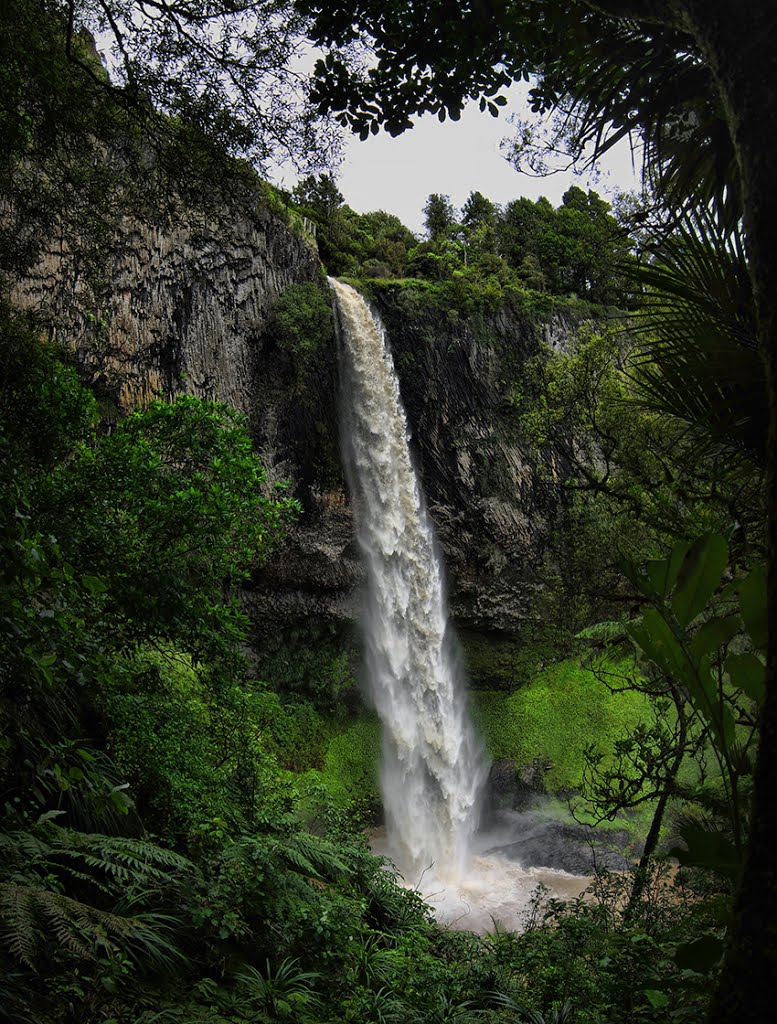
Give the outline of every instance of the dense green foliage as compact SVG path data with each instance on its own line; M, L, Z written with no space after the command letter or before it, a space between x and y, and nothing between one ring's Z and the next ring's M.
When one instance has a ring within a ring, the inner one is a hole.
M353 686L350 671L332 644L330 667L294 659L284 668L279 648L263 666L285 698L252 679L239 653L245 623L228 591L276 537L294 506L279 494L262 494L262 470L234 413L190 399L133 415L108 434L94 435L95 403L65 363L8 313L3 321L3 497L10 526L3 539L3 865L0 887L5 1014L11 1019L149 1022L156 1018L238 1023L250 1021L512 1020L517 1003L547 1014L569 997L580 1021L659 1019L669 997L692 1020L704 973L685 974L672 960L692 937L707 935L712 919L698 912L682 926L659 911L661 886L649 889L641 903L644 912L623 932L612 903L555 907L544 924L539 910L525 937L446 935L433 926L413 894L401 891L356 838L354 827L376 815L377 722L324 719L330 686ZM581 775L580 721L603 741L642 716L646 699L614 697L594 676L570 664L546 670L533 687L476 701L494 754L553 763L546 777L553 787L575 786ZM633 990L624 1003L618 980L627 962Z
M248 676L240 651L246 623L231 594L252 561L261 558L295 508L283 495L262 495L263 474L238 417L223 408L188 399L131 416L108 435L93 435L95 403L70 369L7 312L2 322L3 400L0 468L6 528L3 533L2 710L3 867L0 882L4 1015L11 1020L146 1020L163 1011L171 1019L264 1020L272 998L294 1008L297 1021L324 995L307 993L318 972L294 970L293 957L318 947L314 967L330 971L347 962L355 935L368 934L373 913L385 928L394 913L424 928L425 915L360 847L337 847L302 830L296 784L281 762L298 760L293 727L303 719Z
M600 751L606 751L613 736L634 732L641 722L652 721L653 713L649 700L643 695L635 692L623 695L612 693L594 671L580 666L579 658L556 664L540 672L532 684L510 695L478 690L473 695L473 716L480 729L490 755L496 759L515 759L520 766L539 762L544 766L545 784L549 792L573 791L581 787L585 763L583 753L586 744L594 744Z
M715 444L688 424L642 402L645 368L654 374L660 370L650 359L650 337L628 321L625 328L583 326L564 354L544 350L528 362L521 378L513 384L512 399L522 431L537 455L537 472L561 485L564 495L560 528L551 541L546 573L550 587L545 606L546 613L573 633L597 620L619 617L624 606L640 602L620 570L619 557L637 561L656 556L677 538L693 539L711 528L725 529L737 521L734 550L746 563L763 555L763 476L749 460L732 460L730 448Z
M317 225L317 239L322 259L331 275L361 278L415 278L437 283L467 283L478 291L493 292L498 303L506 290L533 290L560 296L572 295L603 305L629 302L629 286L624 274L632 259L629 235L610 212L610 206L595 193L571 186L557 210L546 200L517 199L499 208L479 192L472 192L458 217L447 196L429 195L424 211L428 240L420 241L393 215L380 211L360 215L349 209L330 176L307 177L290 196L297 209Z
M333 340L334 329L331 302L326 290L311 282L290 286L278 300L273 311L273 333L280 347L293 358L295 366L304 368L306 355L315 351Z

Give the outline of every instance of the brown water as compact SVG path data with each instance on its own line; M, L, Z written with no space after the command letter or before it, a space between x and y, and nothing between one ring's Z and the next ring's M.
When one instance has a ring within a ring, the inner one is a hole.
M406 887L419 892L432 909L437 920L447 927L483 934L494 931L497 925L509 931L523 932L531 907L532 897L540 886L546 887L548 898L573 899L579 896L591 882L591 876L543 866L526 866L493 848L494 839L498 842L505 837L486 833L475 838L475 851L461 877L456 882L442 883L437 876L433 864L416 878L399 879ZM375 829L370 834L370 846L375 854L388 857L385 829Z

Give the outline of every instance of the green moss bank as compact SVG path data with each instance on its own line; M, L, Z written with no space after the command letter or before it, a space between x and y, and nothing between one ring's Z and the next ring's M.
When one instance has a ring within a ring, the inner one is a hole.
M592 743L605 753L610 750L614 739L629 733L641 722L652 719L652 707L644 695L629 692L613 694L591 671L581 666L575 658L548 666L538 673L531 684L512 694L503 691L479 690L470 694L473 720L491 760L512 760L519 767L537 762L547 766L544 782L549 793L562 794L579 788L582 780L584 747ZM334 802L342 807L355 806L374 815L379 815L380 801L378 779L380 759L380 724L375 716L364 716L336 728L329 740L318 779Z
M538 761L549 765L544 782L551 793L578 788L582 780L583 750L591 742L604 751L611 749L613 739L633 731L638 723L653 718L650 703L644 695L630 692L613 694L591 671L581 666L577 660L571 659L547 667L541 671L530 685L512 694L492 691L475 691L472 695L472 714L489 756L492 760L511 759L519 766Z

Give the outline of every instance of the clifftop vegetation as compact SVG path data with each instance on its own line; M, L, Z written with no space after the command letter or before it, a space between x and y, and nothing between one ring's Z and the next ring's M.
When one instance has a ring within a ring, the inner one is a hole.
M458 216L445 195L430 194L424 209L427 239L420 240L393 215L380 211L359 215L349 208L329 174L305 178L289 196L297 209L317 225L317 240L321 257L330 275L354 278L423 280L435 284L454 281L481 291L493 305L504 291L537 291L556 296L572 296L597 305L623 305L629 302L628 268L634 263L633 246L627 229L610 213L610 206L594 192L571 186L557 210L544 197L535 202L521 197L500 208L479 192L472 192Z

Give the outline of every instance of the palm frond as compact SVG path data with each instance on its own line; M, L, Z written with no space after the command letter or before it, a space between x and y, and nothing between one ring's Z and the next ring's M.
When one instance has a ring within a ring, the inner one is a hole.
M368 939L358 944L351 956L351 965L366 986L372 986L377 982L386 984L402 970L403 962L402 954L393 948L385 948L376 936L372 936Z
M571 1018L572 1010L572 1003L569 998L559 1007L553 1008L550 1018L546 1018L542 1013L524 1006L505 993L499 992L492 992L489 999L498 1006L508 1010L516 1015L516 1022L520 1020L532 1024L564 1024Z
M675 417L709 445L763 465L769 414L764 369L757 347L750 284L739 231L726 229L713 215L702 211L682 222L671 237L661 238L651 259L637 267L623 268L643 289L642 303L629 328L638 341L628 367L637 400L646 408Z
M269 960L266 961L264 975L252 966L247 966L235 976L242 989L242 998L266 1013L274 1020L281 1019L300 1020L300 1014L318 1004L319 999L313 990L315 983L321 976L316 972L305 971L300 968L298 959L286 957L277 967L273 968Z

